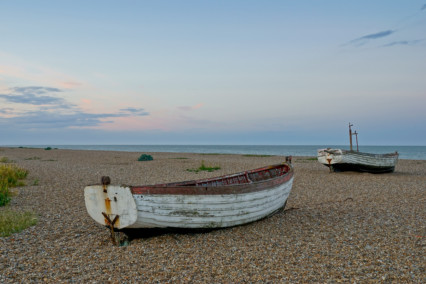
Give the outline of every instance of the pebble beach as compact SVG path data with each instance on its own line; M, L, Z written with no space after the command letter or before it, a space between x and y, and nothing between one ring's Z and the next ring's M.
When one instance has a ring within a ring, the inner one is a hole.
M29 171L24 186L13 189L14 195L9 205L0 210L32 211L38 215L38 224L21 232L0 239L0 283L240 283L371 283L426 283L425 255L426 217L426 160L399 160L394 173L376 174L350 172L331 173L313 157L292 157L295 173L294 184L285 209L267 218L242 226L206 231L145 229L137 231L124 246L113 246L107 229L94 221L87 213L84 200L84 186L99 183L102 176L110 176L112 184L140 185L171 182L219 176L282 162L285 156L266 156L178 153L149 153L155 160L142 162L136 160L143 153L131 152L17 148L1 147L0 157L7 157L10 162ZM202 161L206 166L221 167L213 172L192 172L187 170L200 167Z

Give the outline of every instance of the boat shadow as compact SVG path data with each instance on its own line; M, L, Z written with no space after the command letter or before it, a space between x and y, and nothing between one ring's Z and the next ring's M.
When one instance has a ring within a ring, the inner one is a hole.
M168 235L172 236L177 235L185 235L204 234L219 230L223 230L228 228L198 228L194 229L190 228L142 228L138 229L124 229L120 231L126 235L129 242L136 239L148 239L161 236Z

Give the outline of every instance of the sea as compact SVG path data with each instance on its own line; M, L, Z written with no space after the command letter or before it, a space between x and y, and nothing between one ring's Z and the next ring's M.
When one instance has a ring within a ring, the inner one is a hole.
M341 145L14 145L10 147L53 148L62 149L85 150L119 151L132 152L163 152L186 153L219 154L234 154L257 155L300 156L317 156L317 149L330 148L336 148L349 150L349 146ZM358 151L363 152L379 154L398 152L400 159L421 160L426 160L426 146L360 146Z

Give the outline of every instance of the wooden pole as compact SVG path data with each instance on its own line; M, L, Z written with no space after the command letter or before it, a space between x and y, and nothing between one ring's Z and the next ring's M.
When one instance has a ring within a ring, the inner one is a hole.
M356 137L357 153L358 151L359 153L358 140L357 134L358 134L356 130L354 133L354 134Z
M350 122L349 125L349 131L350 145L350 151L354 150L353 149L352 144L352 133L351 126L353 126Z

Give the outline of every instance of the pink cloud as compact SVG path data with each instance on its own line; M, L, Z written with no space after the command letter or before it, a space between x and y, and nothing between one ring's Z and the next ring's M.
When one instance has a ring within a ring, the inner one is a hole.
M82 103L85 105L90 105L92 102L92 100L88 99L81 99Z
M82 85L82 83L69 81L67 82L62 82L60 83L61 87L68 89L71 89Z
M133 131L142 130L170 130L169 124L166 120L162 119L153 119L149 117L118 117L116 118L112 118L113 123L107 123L102 125L97 128L108 130L135 130Z
M204 104L202 103L198 103L200 104L197 104L193 106L184 106L176 107L179 109L184 111L188 111L195 110L201 108Z
M204 104L202 103L200 103L198 104L194 106L193 105L193 109L197 109L201 108Z
M14 55L0 51L0 75L7 77L12 78L15 85L38 85L36 86L46 85L69 89L82 85L78 80L76 80L70 75L44 65L37 64Z

